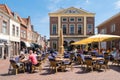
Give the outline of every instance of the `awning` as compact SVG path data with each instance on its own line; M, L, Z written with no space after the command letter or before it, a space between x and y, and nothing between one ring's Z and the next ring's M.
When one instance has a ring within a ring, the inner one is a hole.
M25 41L26 47L31 47L30 43L26 42Z
M31 44L33 44L35 48L39 48L40 46L38 44L34 43Z
M7 43L7 40L4 39L0 39L0 43Z
M30 43L30 46L33 48L35 48L35 45L32 43Z
M22 41L19 43L21 43L21 47L31 47L30 44L30 43Z

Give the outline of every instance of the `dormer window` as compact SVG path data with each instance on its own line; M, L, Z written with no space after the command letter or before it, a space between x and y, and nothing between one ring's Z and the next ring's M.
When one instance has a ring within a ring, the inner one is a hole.
M18 15L15 13L13 13L14 19L16 19L17 21L18 17L17 19Z

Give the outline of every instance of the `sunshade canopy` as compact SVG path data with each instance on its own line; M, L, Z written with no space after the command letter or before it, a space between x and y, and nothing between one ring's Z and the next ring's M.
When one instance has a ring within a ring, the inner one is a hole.
M83 39L74 43L71 44L74 45L86 44L94 42L98 42L109 41L117 39L120 39L120 36L116 35L112 35L104 34L96 34L98 35L94 35L90 37Z

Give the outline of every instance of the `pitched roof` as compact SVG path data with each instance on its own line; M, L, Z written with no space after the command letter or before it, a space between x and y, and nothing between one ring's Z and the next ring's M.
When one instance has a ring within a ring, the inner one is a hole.
M119 12L115 15L114 15L100 24L97 26L96 27L98 28L105 24L113 19L114 19L119 16L120 16L120 12Z
M28 18L22 18L22 20L27 26L28 22Z
M9 7L8 9L8 6L4 4L0 4L0 9L2 10L9 15L12 16L12 11L11 11Z

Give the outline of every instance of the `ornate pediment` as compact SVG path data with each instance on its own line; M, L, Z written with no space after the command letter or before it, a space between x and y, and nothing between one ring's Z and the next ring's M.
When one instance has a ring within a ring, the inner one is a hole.
M63 14L94 14L92 13L91 13L80 8L71 7L66 9L61 9L55 12L52 13Z
M79 14L81 12L75 9L73 10L67 10L63 13L70 14Z

